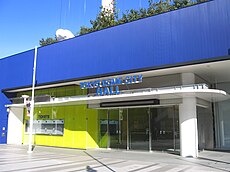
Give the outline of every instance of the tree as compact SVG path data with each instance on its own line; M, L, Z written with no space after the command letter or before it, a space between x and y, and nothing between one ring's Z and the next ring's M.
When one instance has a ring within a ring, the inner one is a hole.
M158 14L170 11L172 10L171 6L172 7L170 4L170 0L166 0L166 1L161 0L157 3L155 3L156 9L156 13Z
M116 4L114 4L114 10L112 11L107 9L103 9L103 7L100 7L101 9L100 13L97 16L95 20L91 20L90 23L91 23L91 27L81 27L80 30L79 35L103 29L109 27L129 22L143 18L170 11L174 10L188 6L203 2L210 1L208 0L194 0L196 1L188 0L160 0L159 2L155 2L155 0L148 0L149 6L147 9L143 8L136 10L135 9L127 10L126 13L122 13L122 16L119 20L118 16L119 10L116 9Z
M45 39L43 38L40 40L39 41L40 46L44 46L55 43L56 41L57 43L57 39L55 38L47 38Z
M189 0L173 0L173 5L175 9L177 9L185 7L194 4Z
M99 30L113 26L129 22L143 18L155 15L174 10L186 7L192 5L200 3L210 1L208 0L159 0L159 2L155 2L155 0L148 0L149 5L147 9L143 8L136 10L135 9L127 10L126 13L122 13L122 16L119 20L119 10L116 9L116 3L114 3L114 7L113 11L100 7L101 9L100 13L97 15L95 20L90 20L91 27L88 27L84 26L80 27L79 35L85 34L91 32ZM57 42L57 38L49 38L43 39L43 38L39 41L41 46L43 46Z
M116 7L114 3L114 10L112 11L108 9L101 7L100 6L101 10L100 12L97 16L95 20L91 20L90 23L93 26L90 28L84 26L80 28L80 33L79 31L80 36L82 34L88 33L90 32L99 30L116 25L118 24L118 10L117 12Z
M81 26L80 29L79 33L78 34L78 35L82 35L87 33L92 32L92 29L85 26Z

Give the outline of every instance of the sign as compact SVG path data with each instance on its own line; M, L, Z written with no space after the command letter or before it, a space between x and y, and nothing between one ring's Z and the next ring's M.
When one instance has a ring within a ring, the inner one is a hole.
M143 78L142 75L131 75L133 76L128 76L122 77L112 78L100 80L95 80L87 82L80 82L80 88L83 89L96 89L96 96L111 95L116 95L120 94L119 87L119 85L126 85L130 84L141 83Z
M116 124L114 125L118 125L118 120L109 120L109 124L111 125ZM106 125L108 124L108 120L100 120L100 124L103 125L103 124Z

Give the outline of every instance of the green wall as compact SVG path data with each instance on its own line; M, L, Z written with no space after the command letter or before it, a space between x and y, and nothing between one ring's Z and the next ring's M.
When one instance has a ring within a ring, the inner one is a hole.
M39 134L34 135L34 144L39 145L53 146L62 147L79 148L84 149L90 148L107 147L107 142L108 138L106 133L101 139L100 132L99 118L99 114L101 110L92 109L88 109L86 105L73 105L69 106L60 106L40 107L36 107L34 111L34 120L42 120L39 115L45 115L49 117L43 120L51 119L49 120L56 119L60 119L64 120L64 136L46 135L37 135ZM37 90L35 92L35 96L42 95L50 95L53 97L63 97L70 96L85 95L86 91L81 89L77 86L69 86L67 87L61 87L49 89ZM23 143L26 144L28 143L28 133L25 132L26 122L30 118L26 114L25 110L24 116L23 139ZM22 92L18 93L18 97L24 94L31 95L31 92ZM104 111L102 116L106 116ZM102 140L103 138L103 144Z

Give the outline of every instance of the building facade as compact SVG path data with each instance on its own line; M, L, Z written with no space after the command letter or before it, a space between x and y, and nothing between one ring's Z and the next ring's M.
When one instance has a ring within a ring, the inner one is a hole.
M35 96L35 102L33 140L34 144L39 145L78 148L84 149L93 148L112 148L132 150L163 151L173 151L178 152L185 157L198 157L198 150L209 149L215 149L230 150L230 119L229 112L230 102L229 98L230 86L230 56L229 52L230 46L230 16L228 8L230 4L229 0L214 0L204 3L143 19L91 33L43 47L38 48ZM0 143L17 144L28 144L29 110L26 106L27 102L22 95L31 96L31 91L34 50L29 50L0 60L0 76L1 80L0 109L1 120L0 124L1 134Z

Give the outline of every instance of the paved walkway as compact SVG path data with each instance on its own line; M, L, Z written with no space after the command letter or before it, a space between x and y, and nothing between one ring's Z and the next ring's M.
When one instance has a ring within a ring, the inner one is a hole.
M36 146L32 154L27 154L27 147L22 145L18 146L12 145L0 145L0 172L50 172L54 171L63 172L84 171L93 172L138 172L191 172L230 171L230 153L226 153L213 151L202 151L199 158L183 158L177 155L155 152L150 153L148 152L140 152L116 150L86 150L88 151L73 149L68 149Z

